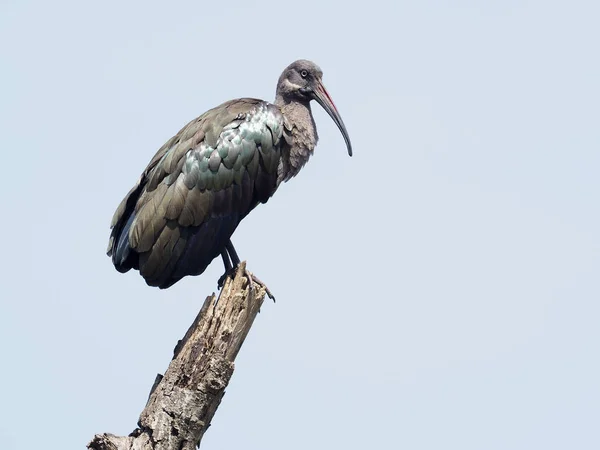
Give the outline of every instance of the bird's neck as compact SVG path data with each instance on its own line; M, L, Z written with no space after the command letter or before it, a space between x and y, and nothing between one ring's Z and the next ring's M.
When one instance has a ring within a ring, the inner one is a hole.
M284 117L284 132L285 142L282 148L282 155L278 169L278 184L283 181L287 181L298 174L299 172L309 159L313 152L318 140L318 136L315 123L312 114L309 102L289 101L278 94L275 103L280 109Z

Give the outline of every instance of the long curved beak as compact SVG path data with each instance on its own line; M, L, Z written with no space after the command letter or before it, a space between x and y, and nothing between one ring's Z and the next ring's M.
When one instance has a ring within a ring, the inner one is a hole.
M319 79L316 84L316 88L313 92L315 99L331 117L343 135L347 148L349 156L352 156L352 145L347 131L343 121L333 101L321 81Z

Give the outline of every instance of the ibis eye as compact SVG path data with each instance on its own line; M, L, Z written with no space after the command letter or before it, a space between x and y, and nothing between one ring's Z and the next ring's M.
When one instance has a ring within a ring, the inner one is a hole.
M308 75L308 71L306 70L302 70L300 73L300 75L303 77L301 78L306 78Z

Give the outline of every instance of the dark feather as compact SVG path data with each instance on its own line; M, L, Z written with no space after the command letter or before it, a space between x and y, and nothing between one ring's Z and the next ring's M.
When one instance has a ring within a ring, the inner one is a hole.
M118 270L125 272L132 268L138 269L149 285L167 288L185 276L201 274L214 258L220 254L241 220L260 202L266 202L275 191L277 184L277 168L281 156L283 117L278 108L263 101L252 99L239 99L214 108L185 126L157 152L135 186L121 203L113 219L109 251Z

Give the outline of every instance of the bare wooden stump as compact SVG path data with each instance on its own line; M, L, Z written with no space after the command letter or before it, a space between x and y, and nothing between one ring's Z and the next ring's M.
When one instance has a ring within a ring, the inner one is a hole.
M146 405L139 418L138 427L128 436L117 436L107 433L95 435L87 447L92 450L193 450L198 446L220 403L234 370L234 361L264 300L266 291L256 283L251 291L245 276L245 262L241 262L233 280L227 279L217 301L214 294L208 297L196 318L184 337L176 346L173 358L164 376L158 375Z

